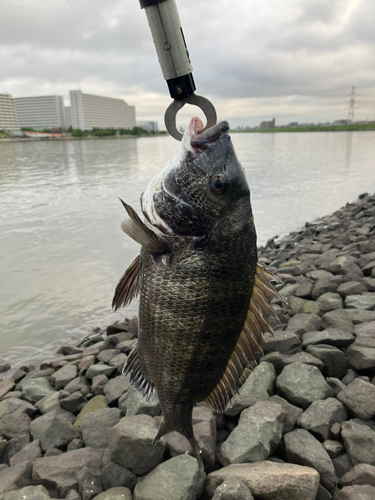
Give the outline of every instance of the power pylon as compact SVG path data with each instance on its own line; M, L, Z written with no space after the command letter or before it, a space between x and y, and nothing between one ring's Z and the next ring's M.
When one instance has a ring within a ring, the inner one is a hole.
M348 116L348 120L350 120L354 121L354 114L355 96L355 87L353 86L351 91L350 100L349 111Z

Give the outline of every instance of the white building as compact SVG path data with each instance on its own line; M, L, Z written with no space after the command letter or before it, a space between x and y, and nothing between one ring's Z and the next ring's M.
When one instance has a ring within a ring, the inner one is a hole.
M8 94L0 94L0 130L17 130L19 127L17 123L16 113L15 109L14 100L12 96Z
M70 91L72 129L90 130L94 128L121 128L130 129L135 126L135 107L127 104L124 100L120 99L84 94L79 90Z
M157 132L158 130L158 125L156 121L137 121L135 125L149 132Z
M65 121L65 116L63 98L60 96L51 95L53 96L22 97L22 98L14 98L17 118L19 127L29 127L38 129L49 128L66 128Z
M65 117L65 125L67 129L72 126L71 113L71 108L70 106L66 106L64 107Z

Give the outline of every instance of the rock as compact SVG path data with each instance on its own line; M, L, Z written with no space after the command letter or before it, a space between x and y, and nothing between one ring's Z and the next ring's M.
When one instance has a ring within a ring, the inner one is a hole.
M95 355L91 354L93 355L88 355L82 358L79 363L78 368L80 371L83 370L87 369L90 366L95 364Z
M343 453L344 453L344 447L340 442L333 440L327 440L322 443L323 448L326 450L331 459L336 457Z
M341 297L338 293L329 292L323 293L325 294L320 295L316 301L316 302L319 306L319 308L322 313L330 311L337 309L343 308L343 301Z
M278 352L272 352L262 356L259 360L259 364L263 363L263 362L272 364L274 367L277 374L280 374L283 369L285 365L285 356Z
M23 463L7 468L0 473L0 499L2 494L15 490L22 488L29 485L31 481L31 475L32 467L31 463L27 462L23 462Z
M288 461L290 462L315 468L320 473L320 482L329 492L333 492L336 487L337 479L331 459L320 443L307 431L303 429L297 429L284 435L284 441L285 449Z
M212 469L215 463L216 455L216 419L212 414L212 419L194 422L193 429L194 435L197 442L198 446L201 451L201 456L204 464L207 468Z
M92 470L86 466L79 471L77 475L78 488L83 500L91 500L103 491L102 487L101 482L100 474L98 469Z
M71 412L75 414L82 410L82 409L87 402L87 399L82 395L83 394L79 391L73 393L66 397L60 399L60 403L62 407Z
M109 365L112 366L116 367L118 370L123 368L125 364L126 363L127 357L124 353L120 352L120 353L116 355L110 360Z
M338 288L338 284L330 278L320 278L315 284L312 290L312 297L315 301L316 300L322 295L329 292L333 293L336 292L337 288Z
M82 439L78 438L75 438L69 443L67 447L67 451L72 451L74 450L83 448L84 444Z
M4 500L48 500L51 498L49 494L47 489L40 485L38 486L27 486L21 489L7 493L4 498Z
M77 377L77 366L69 363L58 370L51 376L51 381L54 386L57 390L64 388L66 385Z
M26 435L14 438L8 441L3 449L2 453L0 457L0 464L8 463L12 457L17 453L22 450L25 446L29 444L30 440L30 435L26 433Z
M344 274L353 273L359 275L357 276L362 276L362 273L359 267L356 263L356 259L348 255L340 256L331 262L330 266L330 270L335 274Z
M324 365L323 371L323 375L327 377L336 377L340 379L345 375L347 368L346 358L343 352L339 349L333 346L329 345L311 345L307 347L306 351L316 357L323 361Z
M13 379L11 378L5 378L7 379L0 380L0 400L9 392L14 388L15 384Z
M86 378L91 379L98 375L103 374L109 377L116 371L116 367L109 366L103 363L97 363L99 364L92 365L87 369L86 374Z
M129 376L121 375L112 379L105 385L104 390L104 394L109 405L115 404L118 400L124 393L128 391L129 387Z
M255 500L251 493L249 489L240 481L234 477L227 480L220 485L216 490L212 500Z
M94 412L88 413L84 416L80 427L82 434L82 438L86 446L94 448L105 448L108 446L107 437L107 430L115 425L120 421L121 411L116 408L103 408L105 409L100 409Z
M134 339L134 335L130 332L120 332L122 333L112 334L105 339L103 346L103 350L106 349L114 349L120 343L125 341Z
M375 293L366 293L368 294L357 295L353 295L346 297L345 302L345 307L349 309L354 308L354 309L369 310L374 310L375 306Z
M341 424L341 434L347 454L348 454L353 465L356 465L360 463L366 463L371 465L375 465L375 432L369 427L365 425L362 425L352 420Z
M290 432L294 429L297 420L299 416L303 413L302 409L289 403L287 400L277 395L273 395L268 401L279 404L285 410L286 416L283 425L283 434Z
M127 405L126 416L132 416L140 414L144 414L152 416L156 416L160 415L160 404L158 398L156 394L152 396L148 402L142 395L139 391L132 386L128 384L128 390Z
M4 438L0 436L0 459L1 457L4 449L5 449L7 442Z
M56 392L46 378L42 377L40 378L31 379L25 380L25 379L21 382L22 388L22 395L23 399L24 399L32 404L34 404L43 398L51 395Z
M226 467L211 473L207 477L207 483L206 488L210 498L219 486L230 479L235 478L245 484L256 498L261 498L265 500L315 500L319 483L319 475L317 471L309 467L302 467L298 465L266 461L250 464L237 464Z
M0 420L6 415L11 414L14 416L24 413L30 417L32 417L37 411L35 407L29 403L23 400L16 398L11 398L3 400L0 404Z
M96 376L92 379L92 384L91 389L92 393L96 396L97 395L104 394L104 386L108 383L108 379L106 375L101 374Z
M85 405L74 421L74 426L79 427L82 423L84 416L88 414L89 413L106 408L108 408L107 402L104 396L100 395L94 397L89 401Z
M179 455L188 454L194 456L193 450L188 440L181 434L175 431L165 435L163 438L165 439L171 458ZM227 437L229 433L225 436Z
M350 282L345 282L338 286L337 293L344 298L351 295L358 295L363 293L367 291L367 289L362 283L354 281L348 281Z
M65 386L64 390L70 393L73 393L79 391L85 396L91 392L90 387L85 376L79 376L71 381L70 383Z
M358 378L356 378L338 394L337 399L343 403L350 411L354 416L366 420L371 419L375 414L375 386Z
M50 447L45 451L44 456L45 457L49 457L62 455L64 452L61 450L53 447Z
M205 475L203 471L199 469L196 459L186 455L180 455L160 464L141 481L136 486L134 492L134 500L196 500L203 492L205 480Z
M266 459L274 452L282 437L283 423L287 414L282 407L276 403L266 401L262 401L247 409L242 411L238 424L228 437L221 447L219 461L224 467L235 463L249 463L262 461Z
M299 352L301 353L297 353L292 356L286 356L282 357L282 361L283 367L293 363L300 362L314 366L321 370L324 368L324 363L320 360L314 356L311 355L305 352Z
M375 311L364 310L358 309L347 309L346 311L352 320L354 324L355 325L373 321L375 321Z
M78 474L84 467L88 467L95 475L101 463L102 450L89 448L83 448L76 450L67 452L60 455L40 458L36 460L33 465L33 472L32 477L33 483L41 484L46 487L51 491L53 495L60 498L66 496L70 490L74 489L78 490Z
M302 347L306 349L309 345L324 344L334 346L339 348L343 347L347 347L355 341L355 337L350 333L346 331L333 328L329 328L319 332L308 332L303 335Z
M266 333L264 336L266 343L263 347L265 353L278 352L286 354L291 354L296 352L301 349L301 344L299 339L297 335L293 332L286 330L276 330L275 334L276 338L271 335L270 333Z
M128 488L124 487L115 487L101 493L93 498L93 500L131 500L133 499L131 491Z
M10 465L13 466L23 462L32 462L36 459L42 456L40 445L40 440L34 440L23 448L10 459Z
M335 458L332 458L332 462L334 466L336 474L339 478L341 477L350 470L352 469L353 465L350 460L349 456L345 453L345 454L339 456Z
M375 338L365 337L357 337L354 343L348 348L347 352L347 356L348 362L350 367L357 371L368 370L375 370Z
M301 363L295 363L285 367L283 371L277 379L276 386L280 394L291 403L305 409L315 400L322 399L333 396L333 389L325 382L324 378L318 368Z
M156 441L155 445L151 446L154 439L157 433L157 426L155 420L151 417L147 415L138 415L136 416L124 417L119 423L107 431L107 436L109 448L111 449L113 460L138 475L143 475L154 469L161 462L166 446L166 442L162 439Z
M9 440L10 439L22 436L29 433L30 427L30 417L24 413L21 413L15 416L12 414L8 414L3 417L0 421L0 435Z
M328 398L325 400L320 400L314 401L298 419L297 425L311 432L319 437L323 442L329 438L331 426L335 423L341 423L347 420L348 417L344 405L334 398Z
M30 431L34 439L40 440L41 447L44 451L50 448L60 448L65 447L74 439L80 437L80 433L72 424L65 413L61 413L49 412L31 422Z
M327 376L326 381L330 387L332 387L335 396L346 387L344 383L337 378L333 377L328 377Z
M332 328L345 331L350 333L354 332L353 322L349 314L346 310L342 309L339 309L325 313L322 317L323 325L323 329Z
M43 414L47 413L60 407L60 403L59 392L56 391L49 396L47 396L41 399L36 403L35 402L35 407Z
M100 352L97 357L99 360L100 361L106 364L108 364L111 359L116 355L120 353L121 352L117 349L105 349Z
M375 321L371 322L359 324L354 327L354 332L357 337L370 337L375 338Z
M318 315L312 314L305 314L299 313L301 314L296 314L289 320L287 329L291 332L295 333L296 335L301 336L305 333L311 331L316 331L321 329L322 325L322 319Z
M308 280L306 280L301 283L295 291L295 295L296 297L307 298L311 298L312 291L313 287L313 283L312 283Z
M46 378L49 382L51 375L55 373L55 370L52 368L47 368L45 369L37 369L29 370L22 382L33 379L40 378ZM17 390L22 387L22 383L17 385Z
M276 375L275 369L272 364L262 362L251 372L245 382L239 390L239 393L234 396L225 411L225 415L230 416L236 416L243 410L253 405L257 402L267 400L273 394L275 385Z
M294 314L303 313L318 315L322 312L321 311L320 304L316 301L311 300L307 300L297 297L291 296L289 300L289 305L291 309Z
M332 500L333 497L332 496L321 484L319 484L318 491L317 495L316 500Z
M355 486L349 486L345 487L335 496L334 500L373 500L375 497L375 487L368 485L357 485Z
M367 464L359 464L355 466L340 479L340 484L344 486L361 485L370 485L375 487L375 466Z
M102 464L102 470L101 474L104 491L117 487L122 486L126 487L133 491L136 484L137 484L138 478L129 470L116 463L111 460L111 453L108 447L105 451L104 449Z

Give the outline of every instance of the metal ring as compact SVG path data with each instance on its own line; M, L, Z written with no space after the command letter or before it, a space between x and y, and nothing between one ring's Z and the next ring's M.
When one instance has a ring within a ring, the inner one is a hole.
M170 104L165 113L164 120L166 128L168 132L171 136L177 140L181 141L183 134L178 131L176 125L176 116L179 110L187 103L199 107L203 112L206 118L207 122L206 126L202 131L206 130L216 124L217 120L216 110L212 104L209 100L201 96L195 95L193 92L188 98L181 101L177 101L175 100Z

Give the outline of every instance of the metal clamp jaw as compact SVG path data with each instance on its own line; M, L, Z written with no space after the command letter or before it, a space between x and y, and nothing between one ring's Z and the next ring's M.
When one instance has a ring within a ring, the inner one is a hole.
M216 123L216 112L210 101L193 93L196 89L192 73L192 68L176 5L174 0L140 0L140 4L145 10L164 78L167 82L170 94L174 100L166 111L164 119L167 130L171 136L178 140L182 139L182 135L176 128L176 113L187 103L198 106L206 116L207 122L205 129L212 126Z

